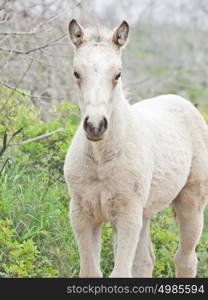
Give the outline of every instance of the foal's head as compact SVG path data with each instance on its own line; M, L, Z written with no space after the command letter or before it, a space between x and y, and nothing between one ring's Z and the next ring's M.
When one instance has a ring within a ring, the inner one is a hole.
M69 31L71 39L75 47L75 53L73 67L74 77L78 87L79 93L79 107L80 107L83 125L87 138L93 141L97 141L102 140L108 127L113 108L114 96L116 90L120 84L120 79L122 70L121 63L121 49L124 45L128 37L129 29L128 22L124 21L112 32L108 31L104 31L94 36L93 33L88 30L83 28L74 18L69 24Z

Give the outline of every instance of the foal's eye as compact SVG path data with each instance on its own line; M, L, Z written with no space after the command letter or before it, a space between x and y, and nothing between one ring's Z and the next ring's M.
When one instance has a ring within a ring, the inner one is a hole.
M80 79L80 77L79 73L75 71L74 73L74 77L77 79Z
M119 73L115 76L115 80L117 80L121 77L121 73Z

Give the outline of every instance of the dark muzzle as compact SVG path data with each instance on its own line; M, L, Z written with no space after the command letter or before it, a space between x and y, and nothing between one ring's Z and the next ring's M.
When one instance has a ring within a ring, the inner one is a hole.
M103 139L103 136L107 128L108 124L107 120L104 116L103 119L99 122L98 126L94 126L92 122L90 122L89 116L87 116L84 121L83 125L88 139L94 141L98 141Z

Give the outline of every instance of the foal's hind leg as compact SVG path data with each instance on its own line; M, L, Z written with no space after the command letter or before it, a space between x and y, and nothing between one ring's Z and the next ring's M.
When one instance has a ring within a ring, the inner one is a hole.
M137 278L152 277L152 275L154 264L155 257L154 256L152 245L150 237L150 229L149 231L150 223L150 219L143 216L143 224L142 229L140 233L139 241L137 247L136 253L135 254L133 266L132 271L132 276Z
M205 204L205 199L207 196L207 186L203 183L198 182L192 183L189 182L182 191L174 202L173 205L176 212L176 217L180 227L180 241L178 249L176 253L175 258L176 277L195 277L197 272L197 255L196 257L195 249L199 241L202 232L203 226L203 212Z

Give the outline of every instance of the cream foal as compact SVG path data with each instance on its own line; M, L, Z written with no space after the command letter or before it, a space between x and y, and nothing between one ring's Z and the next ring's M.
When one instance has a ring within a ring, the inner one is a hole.
M123 92L121 78L121 50L127 39L129 31L129 24L124 20L121 25L112 32L104 30L97 34L92 31L84 29L76 20L72 20L69 25L69 31L72 42L75 46L74 66L74 75L78 88L79 100L78 104L81 112L81 123L74 137L66 158L64 170L65 176L71 195L71 220L78 245L80 254L80 277L101 277L100 264L101 232L103 222L111 222L115 231L115 261L111 277L152 277L154 259L149 232L150 218L169 204L173 204L180 227L180 243L175 257L176 277L195 277L197 269L197 261L195 250L203 229L203 213L208 197L208 129L206 123L191 103L176 95L164 95L131 105L126 100Z

